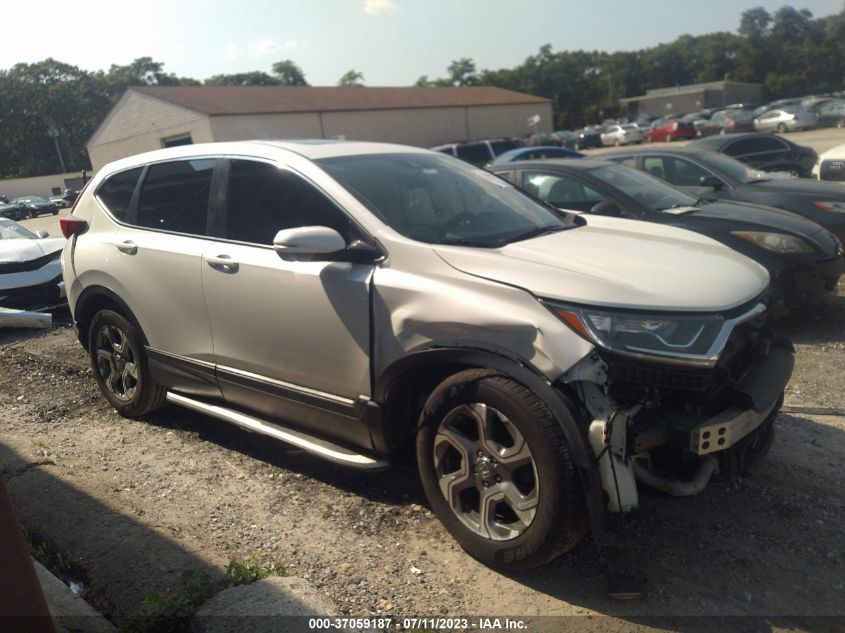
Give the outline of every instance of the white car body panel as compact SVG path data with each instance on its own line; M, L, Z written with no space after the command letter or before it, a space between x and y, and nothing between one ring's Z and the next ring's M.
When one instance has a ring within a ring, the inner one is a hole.
M812 176L817 179L820 179L820 170L822 162L828 160L838 160L845 161L845 143L834 147L822 153L818 159L812 170ZM836 181L826 181L829 182L838 182Z

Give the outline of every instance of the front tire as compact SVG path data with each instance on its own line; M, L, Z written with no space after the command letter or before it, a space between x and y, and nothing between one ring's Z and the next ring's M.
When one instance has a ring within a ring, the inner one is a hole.
M131 418L145 415L161 407L165 403L166 389L154 381L149 371L146 354L138 330L123 316L111 310L103 310L94 315L89 328L89 355L94 376L103 394L120 415Z
M777 131L782 134L784 134L788 132L787 128L785 124L779 124L777 128Z
M416 446L419 472L426 495L433 510L449 532L470 555L487 565L508 570L528 569L545 564L574 547L585 534L587 525L585 501L563 432L547 404L524 386L491 370L473 369L457 373L440 384L428 398L422 412Z

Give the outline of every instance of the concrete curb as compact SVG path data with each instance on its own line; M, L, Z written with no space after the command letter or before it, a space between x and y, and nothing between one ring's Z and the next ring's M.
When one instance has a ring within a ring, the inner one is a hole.
M33 560L35 570L50 612L53 616L58 633L65 633L69 631L75 633L117 633L116 627L75 593L37 561Z
M202 633L242 633L246 631L253 633L297 633L309 629L308 620L315 617L337 617L339 609L306 580L296 577L269 577L251 584L227 589L214 596L199 609L192 623L192 630Z

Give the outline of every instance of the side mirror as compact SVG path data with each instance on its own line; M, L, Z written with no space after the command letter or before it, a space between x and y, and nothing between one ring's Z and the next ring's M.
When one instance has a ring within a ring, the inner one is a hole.
M616 203L608 201L603 201L593 206L590 210L590 214L596 215L614 217L620 218L624 216L620 207Z
M273 241L274 250L283 260L294 260L305 257L335 253L344 250L347 245L342 236L334 229L323 226L307 226L278 231Z
M43 231L38 231L37 230L36 235L39 239L43 239L49 237L49 232L47 231L41 230Z
M724 184L721 179L713 175L702 176L699 180L700 186L710 188L714 190L719 190L723 188Z

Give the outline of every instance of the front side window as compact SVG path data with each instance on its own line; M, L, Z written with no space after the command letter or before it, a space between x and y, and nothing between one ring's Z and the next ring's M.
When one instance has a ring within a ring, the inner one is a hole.
M398 153L392 154L332 157L316 161L324 170L351 193L379 219L404 236L421 242L486 247L494 247L542 233L574 227L551 209L533 200L507 182L490 173L437 154Z
M676 186L683 187L691 187L700 186L701 178L711 175L708 171L687 160L666 156L647 157L644 161L645 171Z
M207 235L207 223L210 192L215 159L189 159L155 164L150 167L142 185L137 214L137 225L144 227L194 235Z
M568 175L537 172L526 172L523 176L526 190L536 197L557 208L588 212L597 204L607 201L607 198L597 191L574 177Z
M231 160L226 207L225 235L228 239L256 244L271 245L277 231L304 226L325 226L337 230L346 240L350 241L351 222L347 216L330 200L312 185L296 174L272 164L247 160Z
M618 165L614 165L592 169L589 174L654 210L661 211L674 208L693 206L699 201L694 197L658 179L639 171Z
M116 220L125 221L131 200L143 168L139 167L114 174L105 180L97 190L96 196L109 211Z

